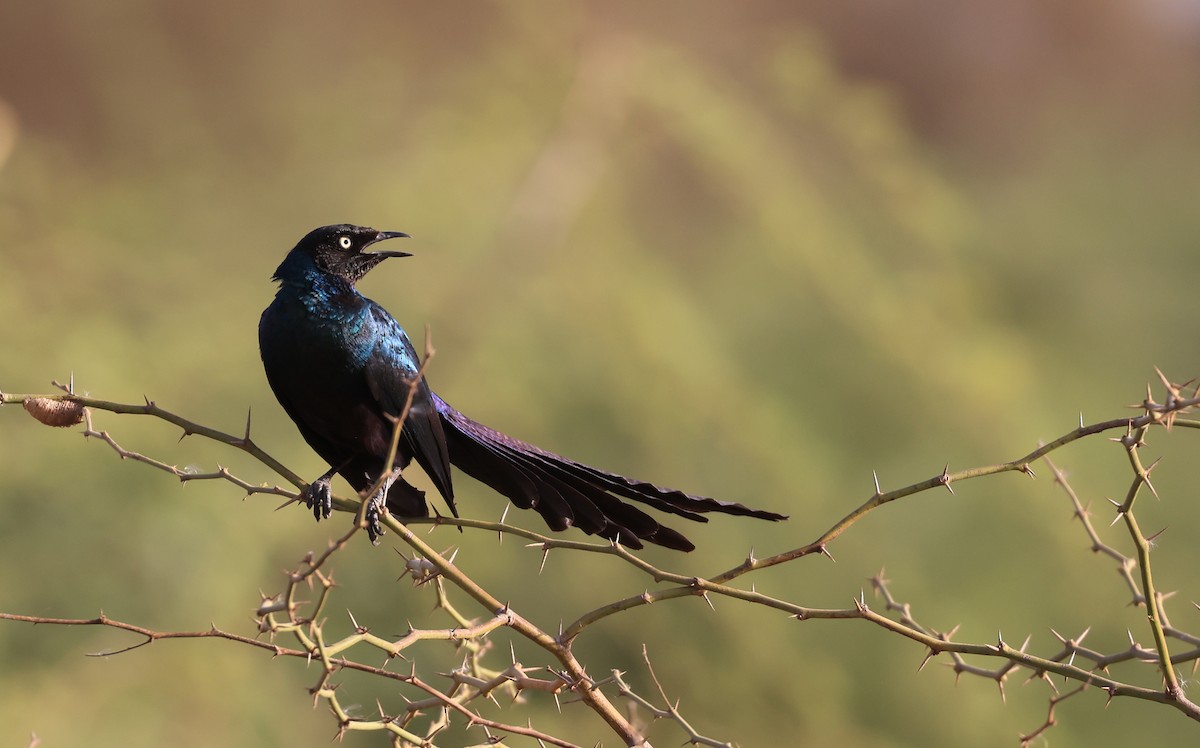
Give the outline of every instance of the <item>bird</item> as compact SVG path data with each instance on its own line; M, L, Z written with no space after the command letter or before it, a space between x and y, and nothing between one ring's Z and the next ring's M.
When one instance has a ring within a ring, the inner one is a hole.
M408 482L401 473L415 459L454 516L458 517L450 465L506 497L514 506L537 511L553 532L574 528L635 550L649 543L680 551L695 550L691 540L628 501L694 521L706 522L705 513L714 512L780 521L785 515L687 493L586 465L490 428L460 413L430 389L418 356L406 332L389 312L357 291L356 283L386 259L412 256L406 251L373 249L380 242L410 237L404 233L339 223L311 230L289 251L272 276L279 289L259 322L259 345L266 378L279 403L311 447L331 468L301 491L300 497L318 521L332 514L331 478L339 473L360 495L383 478L382 487L366 500L366 528L373 544L383 531L380 519L385 511L401 520L429 516L425 493ZM385 477L395 424L405 411L391 473Z

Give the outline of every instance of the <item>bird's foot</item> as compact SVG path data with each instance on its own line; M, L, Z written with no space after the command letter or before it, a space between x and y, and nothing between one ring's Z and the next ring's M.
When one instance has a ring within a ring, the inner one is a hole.
M302 495L307 507L312 511L316 520L327 519L331 515L333 503L331 488L331 476L325 475L313 482L303 491Z
M380 492L368 499L363 518L369 539L375 545L379 544L378 538L386 532L380 520L387 511L384 501L384 491Z

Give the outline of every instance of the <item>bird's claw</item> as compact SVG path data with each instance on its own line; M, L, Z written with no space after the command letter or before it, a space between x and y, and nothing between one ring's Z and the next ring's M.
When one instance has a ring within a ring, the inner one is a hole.
M303 497L308 508L313 512L314 518L318 521L329 518L332 512L333 500L330 484L332 478L323 476L309 485L303 492Z
M376 495L367 500L367 505L364 514L364 523L371 543L377 545L379 536L386 534L381 522L381 518L386 510L382 495Z

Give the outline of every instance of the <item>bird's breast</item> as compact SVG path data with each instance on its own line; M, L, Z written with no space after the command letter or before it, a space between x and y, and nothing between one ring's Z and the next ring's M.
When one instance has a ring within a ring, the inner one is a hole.
M368 389L364 370L371 346L363 339L368 324L361 318L348 313L333 315L323 310L321 301L296 296L275 301L263 314L260 324L260 347L267 379L280 402L313 447L332 464L358 452L371 452L384 437L390 437L390 427L380 414Z

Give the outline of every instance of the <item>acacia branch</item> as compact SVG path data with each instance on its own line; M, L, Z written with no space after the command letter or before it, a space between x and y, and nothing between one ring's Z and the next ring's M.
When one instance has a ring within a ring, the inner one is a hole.
M1200 404L1200 397L1186 397L1160 374L1169 395L1159 404L1148 393L1137 416L1080 426L1014 460L951 472L948 466L931 478L885 493L876 480L873 495L806 545L759 559L752 553L739 565L708 578L661 569L620 545L563 539L497 522L441 517L400 523L385 513L380 520L416 553L405 561L407 571L420 586L433 581L439 607L456 622L449 628L412 629L395 641L380 637L354 621L354 633L327 642L322 622L333 584L323 568L366 522L367 501L390 485L401 427L411 407L413 388L396 419L388 463L375 485L358 497L333 497L338 509L358 513L358 521L320 555L309 554L289 576L286 591L259 602L259 633L293 636L300 646L292 649L222 631L162 632L105 618L62 619L0 614L0 619L59 625L106 625L140 635L145 639L122 652L166 638L223 638L288 656L316 659L323 667L312 694L328 703L340 730L388 730L399 740L428 743L454 713L483 728L502 730L565 746L571 744L531 729L487 721L467 705L477 698L492 698L497 688L571 694L594 710L628 745L648 745L642 735L612 704L597 681L591 679L573 651L573 642L592 625L622 611L673 598L721 596L781 611L800 621L819 619L860 619L926 647L926 661L946 653L956 673L991 678L1003 692L1006 678L1020 668L1049 684L1051 673L1080 684L1076 689L1052 696L1044 723L1022 739L1027 742L1054 724L1056 704L1093 685L1112 697L1126 696L1169 705L1200 722L1200 709L1186 698L1175 666L1200 661L1200 638L1172 626L1151 572L1150 551L1155 535L1146 536L1135 519L1135 502L1143 487L1155 491L1139 451L1150 428L1199 428L1200 421L1180 417ZM828 546L861 519L883 505L934 488L952 489L958 481L1016 471L1035 477L1031 463L1045 458L1057 483L1065 489L1095 551L1115 560L1135 603L1145 605L1154 647L1141 647L1132 637L1126 650L1105 653L1082 646L1086 631L1074 640L1058 636L1061 650L1049 657L1035 655L998 637L995 643L954 642L955 631L941 632L918 623L908 605L895 599L881 573L870 581L884 600L884 612L874 611L861 596L851 607L835 609L810 607L730 584L746 574L818 553L829 555ZM551 551L570 550L614 556L666 588L651 589L591 609L553 635L517 613L418 536L412 527L423 523L444 524L522 537L546 559ZM243 451L302 491L308 485L251 441L249 417L244 435L236 436L190 421L153 403L125 404L83 396L66 387L65 392L45 395L0 394L0 405L19 403L46 424L61 425L84 422L84 436L98 438L122 458L141 462L182 480L225 480L246 491L297 498L303 494L241 479L223 467L204 473L187 471L122 446L113 436L92 426L92 410L149 416ZM1123 502L1116 506L1136 549L1132 558L1103 542L1090 519L1090 513L1048 455L1077 440L1118 429L1134 476ZM366 720L353 717L342 708L330 679L340 669L352 669L408 683L424 691L428 698L410 704L404 716ZM469 648L465 667L447 675L451 684L444 692L415 677L387 671L386 664L418 643L437 640ZM507 628L549 653L561 667L552 679L536 678L515 660L499 672L482 666L488 636ZM1152 662L1162 669L1164 688L1146 688L1116 677L1108 668L1124 662ZM700 735L670 706L662 710L631 693L615 673L622 695L681 725L693 743L725 745ZM449 601L444 581L489 612L483 621L470 621ZM374 667L346 658L346 654L362 644L385 653L385 667ZM443 710L423 737L406 727L423 709ZM302 583L319 584L320 592L311 604L299 602L296 593ZM968 656L1001 661L994 669L972 663ZM1170 639L1189 644L1187 651L1171 653ZM424 367L434 352L427 339Z

